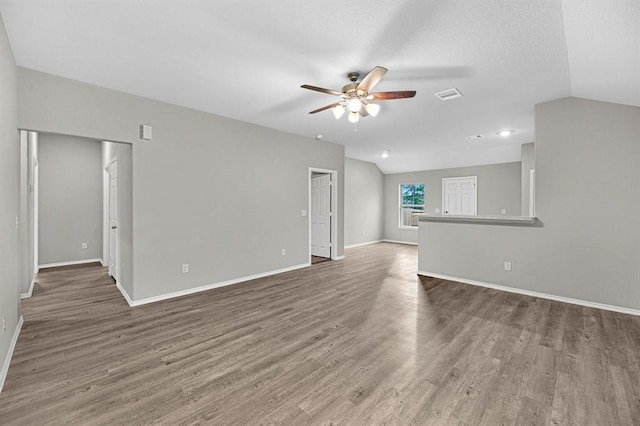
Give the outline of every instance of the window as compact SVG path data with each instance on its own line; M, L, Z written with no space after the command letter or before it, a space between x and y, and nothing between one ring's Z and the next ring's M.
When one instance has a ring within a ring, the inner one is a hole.
M425 195L424 184L400 184L400 215L399 225L401 228L406 227L418 227L418 219L417 214L425 213Z

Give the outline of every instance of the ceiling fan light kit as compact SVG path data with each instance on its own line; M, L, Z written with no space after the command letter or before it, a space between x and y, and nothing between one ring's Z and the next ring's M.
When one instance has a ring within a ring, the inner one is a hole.
M374 100L379 101L398 99L411 98L415 96L416 91L405 91L383 92L370 93L374 86L383 78L387 71L385 67L377 66L371 71L358 84L359 73L355 72L347 73L350 83L342 87L341 91L332 90L310 85L302 85L301 87L306 89L341 97L340 101L317 109L308 113L313 114L329 109L331 109L336 119L340 119L348 109L348 121L352 123L357 123L361 117L371 116L376 117L380 110L380 105L369 102Z
M337 105L331 109L336 119L340 119L345 112L346 108L342 105Z

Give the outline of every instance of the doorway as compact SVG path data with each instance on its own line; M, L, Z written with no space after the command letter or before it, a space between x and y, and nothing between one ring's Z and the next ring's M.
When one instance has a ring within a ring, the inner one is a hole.
M333 170L310 168L309 171L309 255L310 263L313 264L336 258L336 249L335 245L337 240L336 231L335 214L337 203L336 185L337 179L337 172Z
M477 215L477 176L466 177L442 178L442 184L443 204L442 209L444 215Z
M109 227L109 252L108 272L110 276L114 278L117 283L119 280L118 272L119 242L119 234L118 229L119 225L118 216L118 169L117 156L107 165L107 171L109 179L108 192L108 197L109 215L108 219Z

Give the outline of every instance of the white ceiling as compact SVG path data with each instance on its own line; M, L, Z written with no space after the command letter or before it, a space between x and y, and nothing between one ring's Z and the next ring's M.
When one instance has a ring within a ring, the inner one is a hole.
M0 0L0 6L18 65L309 137L322 133L324 140L344 145L348 157L374 162L386 173L519 161L521 143L533 142L533 105L571 95L640 106L640 0L482 0L399 1L395 0L249 0L183 1L173 0ZM357 133L345 117L337 121L329 111L309 116L306 112L336 101L332 96L301 89L303 83L339 90L347 81L346 74L351 71L367 72L378 64L390 70L375 91L417 90L416 98L384 102L379 116L360 120ZM465 96L443 103L433 93L457 87ZM515 129L513 136L504 139L495 134L502 129ZM484 134L482 140L468 141L466 135ZM381 151L392 150L389 159L380 158Z

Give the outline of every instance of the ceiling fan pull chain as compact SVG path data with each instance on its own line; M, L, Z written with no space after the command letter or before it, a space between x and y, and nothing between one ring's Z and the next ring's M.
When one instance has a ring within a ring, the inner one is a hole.
M355 132L359 131L357 129L357 123L358 122L354 123L354 132Z

